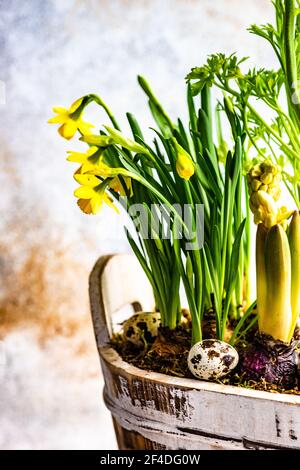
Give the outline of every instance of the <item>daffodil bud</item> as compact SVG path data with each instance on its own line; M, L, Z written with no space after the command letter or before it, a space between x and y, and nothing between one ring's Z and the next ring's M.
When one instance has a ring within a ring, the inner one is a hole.
M111 144L113 143L113 139L109 136L103 135L98 135L88 134L83 136L78 140L80 140L91 145L99 147L107 147Z
M108 131L110 139L111 139L112 143L119 145L131 151L136 153L140 153L148 155L151 155L148 149L144 146L133 140L128 138L118 130L114 128L112 128L108 126L104 126L107 131Z
M191 157L182 146L179 145L177 141L173 139L174 146L176 151L176 170L179 176L184 179L188 181L195 171L195 166L193 161Z

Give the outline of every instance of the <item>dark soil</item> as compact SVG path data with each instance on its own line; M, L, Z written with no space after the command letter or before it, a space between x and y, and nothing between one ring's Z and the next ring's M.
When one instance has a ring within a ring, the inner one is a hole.
M189 329L180 326L175 330L170 330L167 328L159 328L159 334L153 343L148 343L144 349L140 349L136 347L131 343L123 338L120 334L113 336L112 345L126 362L130 363L141 369L162 373L173 376L185 378L195 378L188 369L187 363L187 359L190 348L191 338L191 333ZM299 386L291 390L286 390L275 385L269 384L264 381L244 381L243 376L234 371L224 378L215 380L219 384L231 385L276 393L283 393L300 395L300 391ZM208 320L203 336L206 338L213 338L215 330L212 323ZM241 354L244 349L248 345L252 338L247 338L235 346ZM252 331L251 336L256 332Z

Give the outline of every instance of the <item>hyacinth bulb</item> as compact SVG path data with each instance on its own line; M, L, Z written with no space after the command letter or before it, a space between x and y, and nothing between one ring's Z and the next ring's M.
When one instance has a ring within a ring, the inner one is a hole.
M247 381L262 381L282 387L286 389L292 389L297 384L297 370L298 356L293 345L288 345L279 341L275 341L269 336L258 333L255 338L254 342L245 349L240 355L239 371Z

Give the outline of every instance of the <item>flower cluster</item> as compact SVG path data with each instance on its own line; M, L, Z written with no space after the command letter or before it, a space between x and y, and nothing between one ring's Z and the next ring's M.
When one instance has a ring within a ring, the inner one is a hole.
M290 217L291 213L283 206L279 208L276 203L280 199L281 193L281 189L280 185L282 178L279 167L268 161L256 165L248 172L248 187L250 198L250 208L254 215L254 221L256 224L263 223L267 229L277 224L283 223L286 219Z
M133 193L132 184L132 179L139 179L139 174L129 170L120 157L124 151L127 156L131 153L152 161L152 166L156 166L159 162L153 161L153 154L146 146L125 136L117 127L104 126L106 133L95 135L91 133L93 125L83 120L82 116L84 109L91 101L95 101L102 106L105 106L99 97L89 95L75 101L70 108L54 107L53 111L58 115L49 120L48 123L60 124L58 131L61 136L68 140L72 139L78 130L81 136L80 140L89 146L85 152L68 151L67 161L78 163L79 167L74 174L74 178L81 186L75 190L74 194L78 199L78 205L83 212L89 214L96 214L101 208L104 203L118 211L109 192L115 195L130 197ZM187 182L195 172L195 166L191 157L181 145L180 146L174 137L172 140L175 153L175 165L178 175Z

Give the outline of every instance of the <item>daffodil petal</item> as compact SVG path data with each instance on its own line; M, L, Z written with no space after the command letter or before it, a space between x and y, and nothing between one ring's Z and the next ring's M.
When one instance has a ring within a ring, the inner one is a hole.
M82 163L86 161L87 157L88 156L84 153L82 153L69 151L67 153L69 154L67 158L67 162L68 161L79 163Z
M75 176L74 174L74 179L80 184L84 186L88 186L92 188L97 186L101 184L101 181L96 176L88 174L76 174Z
M92 147L89 147L86 153L89 156L91 156L99 150L98 147L94 146L90 146Z
M81 186L74 191L74 195L79 198L84 199L90 199L94 197L95 196L95 192L93 189L93 188L85 186Z
M63 114L68 115L69 113L67 109L63 107L54 107L52 108L54 113L61 114Z
M103 194L99 193L98 193L91 199L91 203L92 213L95 214L101 209L103 202Z
M71 114L75 112L80 106L82 104L83 98L82 96L81 98L80 98L73 102L69 110L70 115Z
M111 198L105 193L103 196L103 200L107 205L115 210L118 214L120 213L119 210L114 203L112 199L113 198Z
M94 128L95 127L91 124L87 122L83 121L80 119L78 120L77 121L77 126L80 131L83 135L89 134L90 133L92 128Z
M69 119L66 123L61 126L58 130L61 136L68 140L70 140L75 134L77 130L77 127L76 122Z
M53 124L63 124L68 121L68 116L62 115L58 115L54 117L49 119L48 122L48 123Z
M92 172L94 170L95 166L94 164L87 161L88 162L83 162L82 167L81 173L85 173Z
M67 159L68 161L81 163L86 162L86 160L90 157L91 157L98 151L98 147L93 146L89 148L88 148L86 152L85 153L81 152L71 151L67 151L68 156Z

